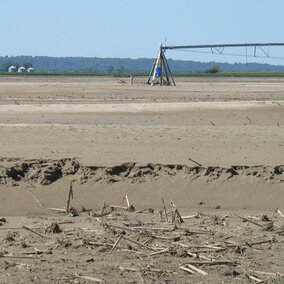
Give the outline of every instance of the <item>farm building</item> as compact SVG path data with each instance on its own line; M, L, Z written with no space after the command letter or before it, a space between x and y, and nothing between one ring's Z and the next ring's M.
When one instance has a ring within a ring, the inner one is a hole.
M25 72L28 70L23 66L22 66L18 68L18 72L21 73Z
M17 72L17 68L15 66L11 65L12 66L8 67L8 72L10 73Z
M35 69L32 67L31 67L27 69L27 72L31 73L35 72Z

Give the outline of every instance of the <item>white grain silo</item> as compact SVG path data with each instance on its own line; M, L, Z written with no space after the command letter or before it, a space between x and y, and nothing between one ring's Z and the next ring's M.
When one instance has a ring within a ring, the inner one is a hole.
M35 72L35 69L33 67L29 67L27 70L27 72L31 73Z
M17 72L17 68L15 66L11 65L10 67L9 65L8 72L10 73Z
M27 71L27 69L23 66L22 66L18 68L18 72L20 73L23 73Z

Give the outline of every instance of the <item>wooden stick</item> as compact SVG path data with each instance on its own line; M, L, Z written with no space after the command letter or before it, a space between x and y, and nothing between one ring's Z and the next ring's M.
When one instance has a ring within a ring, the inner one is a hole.
M68 195L67 201L66 212L69 213L70 207L71 197L73 200L73 191L72 180L70 183Z
M41 237L47 239L47 237L29 228L25 226L23 226L21 227Z

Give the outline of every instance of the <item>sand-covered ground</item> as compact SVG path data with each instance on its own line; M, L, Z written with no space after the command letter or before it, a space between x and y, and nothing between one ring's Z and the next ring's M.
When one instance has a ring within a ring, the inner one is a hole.
M284 79L178 78L176 87L152 87L145 84L146 78L135 78L134 85L128 85L128 79L83 77L10 77L0 77L0 217L0 245L0 283L93 283L101 281L107 283L222 283L256 283L262 280L272 283L283 283L284 263L283 255L284 195ZM65 209L71 181L74 197L71 203L79 217L57 212L49 208ZM136 211L130 212L125 198L126 194ZM63 232L55 233L52 223L58 224ZM177 212L190 218L179 219ZM136 213L149 208L154 210ZM110 207L122 204L122 208ZM196 267L203 271L193 271Z

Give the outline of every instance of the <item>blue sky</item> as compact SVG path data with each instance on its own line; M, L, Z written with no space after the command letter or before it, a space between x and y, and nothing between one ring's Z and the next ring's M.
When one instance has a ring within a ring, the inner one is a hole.
M283 30L284 22L284 1L277 0L146 0L27 0L3 0L1 4L0 31L1 37L0 56L27 55L107 57L128 57L132 58L147 57L154 57L161 42L174 45L259 42L284 42ZM169 51L167 56L176 59L190 59L202 61L209 60L239 62L244 62L245 58L200 54L177 51ZM271 55L284 57L284 47L271 50ZM272 60L263 60L273 64L284 64L284 60ZM229 53L246 53L242 50L228 50ZM258 60L249 59L250 62Z

